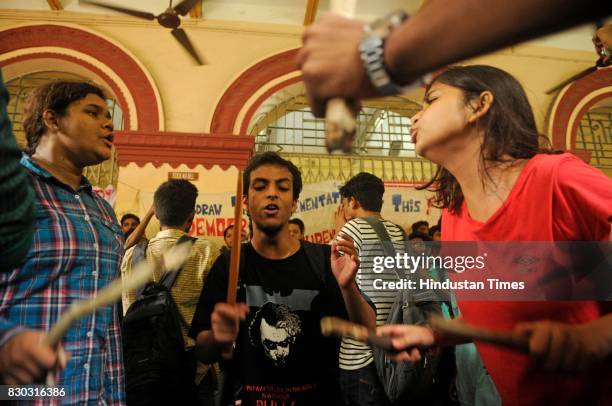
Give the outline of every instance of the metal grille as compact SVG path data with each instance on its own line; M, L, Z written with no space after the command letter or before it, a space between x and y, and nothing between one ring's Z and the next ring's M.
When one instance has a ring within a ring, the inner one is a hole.
M360 172L366 172L374 174L386 182L424 182L432 178L435 173L437 166L431 162L420 158L394 158L329 155L311 155L282 153L282 156L291 161L300 169L304 183L315 183L330 180L346 181Z
M580 122L576 138L576 149L591 151L591 157L590 164L596 167L609 170L612 169L612 106L604 106L595 108L587 112Z
M74 74L64 72L52 71L41 72L23 75L7 82L6 86L10 96L8 107L9 118L12 122L14 134L20 147L24 150L27 145L22 123L24 118L24 109L27 98L31 90L52 80L72 80L89 81L88 79ZM113 149L113 155L110 159L98 165L85 168L84 174L94 186L98 186L104 188L111 184L116 190L118 175L118 170L116 150ZM116 130L121 130L123 127L123 114L119 106L113 98L107 100L113 119L113 123Z
M420 110L420 105L410 100L399 97L395 97L365 103L357 119L357 132L353 153L360 156L401 157L416 157L414 146L410 141L410 117ZM256 137L256 152L275 151L283 153L324 154L325 147L324 120L315 118L311 113L304 96L300 95L283 102L259 120L251 129L251 134Z
M250 133L255 136L256 152L275 151L294 162L302 172L304 182L310 183L328 180L346 180L362 171L373 173L385 181L423 182L429 180L435 172L436 166L430 162L419 158L410 139L410 117L417 113L421 107L417 102L401 97L396 97L373 100L365 103L357 119L357 132L352 156L328 155L325 148L324 120L315 118L312 114L304 96L298 95L281 102L264 115L260 116L251 127Z

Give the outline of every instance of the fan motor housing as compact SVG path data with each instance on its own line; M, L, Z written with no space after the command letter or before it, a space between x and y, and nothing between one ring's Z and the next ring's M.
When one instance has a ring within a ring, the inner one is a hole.
M173 9L168 10L158 16L157 19L160 25L167 28L172 28L172 29L180 27L180 20L178 16Z

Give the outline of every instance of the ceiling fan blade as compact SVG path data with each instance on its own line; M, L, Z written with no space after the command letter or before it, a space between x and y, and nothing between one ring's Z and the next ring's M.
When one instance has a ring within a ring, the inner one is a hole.
M183 47L193 58L199 65L204 65L204 62L200 56L197 51L193 46L186 33L182 28L176 28L171 31L173 36L176 38Z
M86 0L79 0L79 3L81 3L95 6L108 9L122 13L132 16L148 20L155 20L156 16L154 14L126 8L122 7L116 6L100 3L96 1Z
M173 8L178 14L183 16L187 15L192 8L201 0L184 0L174 7Z
M597 66L592 66L574 75L568 79L564 81L558 85L550 89L545 92L547 94L551 94L571 83L597 70Z

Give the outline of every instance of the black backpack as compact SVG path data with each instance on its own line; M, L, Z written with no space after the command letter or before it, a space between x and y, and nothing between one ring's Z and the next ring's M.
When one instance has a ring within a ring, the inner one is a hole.
M181 329L182 318L172 297L170 291L181 270L174 272L167 272L159 282L149 282L137 295L137 300L128 308L122 323L123 352L126 380L126 401L128 405L143 405L196 404L197 398L195 382L195 360L190 351L186 351ZM132 259L132 266L145 259L148 241L144 240L135 246ZM178 240L177 244L196 239L185 235Z
M423 354L421 361L414 363L396 363L390 360L386 352L377 348L373 348L374 360L379 378L387 396L392 403L403 404L433 404L436 397L436 377L442 354L438 348ZM432 314L441 314L441 304L436 293L430 290L420 291L413 291L409 289L403 289L398 292L385 324L411 324L424 325ZM390 237L381 221L372 217L362 218L373 228L380 240L385 251L385 255L395 257L396 252ZM403 269L394 269L399 279L415 279L411 273L405 274ZM406 252L410 252L405 234L404 235L404 244Z

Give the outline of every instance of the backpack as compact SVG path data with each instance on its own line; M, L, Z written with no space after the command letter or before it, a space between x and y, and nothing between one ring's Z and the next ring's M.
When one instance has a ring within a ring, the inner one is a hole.
M126 401L128 405L196 404L197 400L195 381L195 360L190 351L186 351L181 326L184 322L172 297L170 291L181 270L174 272L166 272L159 282L149 282L141 291L137 292L137 300L128 308L122 323L123 353L126 378ZM132 266L145 259L148 241L144 240L135 246L132 259ZM195 238L184 235L176 242L194 241Z
M431 404L436 396L435 391L436 377L442 353L439 349L434 349L423 354L421 361L414 363L394 363L383 350L374 347L373 351L374 361L378 376L387 396L392 403L409 404ZM441 305L436 293L430 290L416 291L409 289L403 289L398 292L385 324L410 324L425 325L432 314L441 314ZM382 244L386 255L395 257L396 252L390 237L381 221L373 217L362 218L373 228ZM414 279L412 274L406 275L403 269L394 269L399 279ZM410 252L406 237L404 232L404 244L406 252Z

